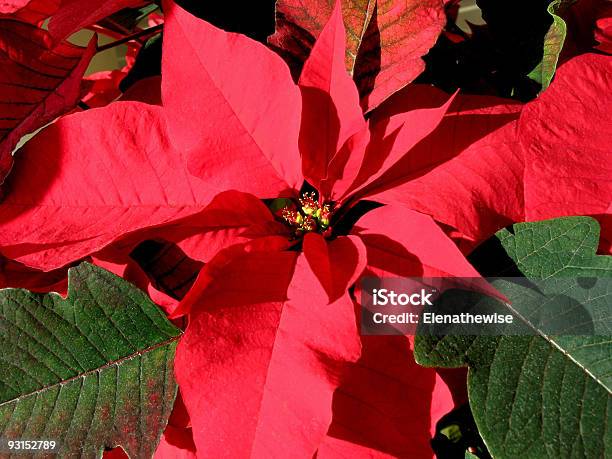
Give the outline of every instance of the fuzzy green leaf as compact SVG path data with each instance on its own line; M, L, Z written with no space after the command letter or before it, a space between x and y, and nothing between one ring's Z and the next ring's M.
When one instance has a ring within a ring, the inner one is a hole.
M538 459L569 457L594 458L609 457L612 452L612 436L608 428L608 412L612 411L612 338L608 336L548 336L540 334L533 336L418 336L415 345L415 354L418 362L427 366L455 367L469 365L468 388L471 408L479 430L493 457ZM612 257L595 255L599 237L599 227L595 220L585 217L573 217L542 222L514 225L513 231L501 231L498 236L504 248L522 273L530 278L549 279L571 297L577 277L612 277ZM518 292L499 282L496 287L512 301ZM603 292L607 301L605 313L609 310L611 292Z
M123 280L97 267L84 263L69 270L69 288L66 300L56 294L41 295L18 289L0 290L0 345L2 352L0 363L0 437L8 439L39 440L55 440L58 444L57 457L101 457L105 447L121 446L131 457L152 457L172 408L177 388L173 375L172 365L176 344L181 333L142 292Z

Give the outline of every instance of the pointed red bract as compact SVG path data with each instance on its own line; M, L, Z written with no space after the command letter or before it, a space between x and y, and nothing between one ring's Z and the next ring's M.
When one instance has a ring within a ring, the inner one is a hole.
M525 151L525 199L527 219L548 218L560 215L589 215L607 213L612 199L612 154L610 150L612 143L612 126L609 113L612 106L612 62L610 57L594 54L587 54L573 58L559 68L554 81L539 99L527 105L520 119L521 144Z
M162 94L173 141L177 148L188 152L190 171L221 191L231 189L250 192L259 196L275 197L278 192L287 189L299 189L302 179L297 141L300 122L301 101L298 88L292 81L285 63L261 44L241 35L226 33L188 13L174 3L167 2L165 8L166 19L164 40Z
M469 263L453 243L431 217L400 206L387 205L369 212L357 222L353 232L362 239L367 249L368 266L379 275L401 277L479 277L478 273Z
M242 456L263 457L273 451L278 455L308 457L314 454L331 421L331 399L347 363L358 358L359 348L352 302L347 295L332 304L312 303L326 294L305 258L292 252L262 253L259 266L271 275L266 282L260 282L248 264L238 264L226 272L221 270L215 277L215 289L203 295L190 317L190 324L178 348L175 369L192 422L195 443L200 457ZM206 381L206 391L201 390L201 381ZM279 296L284 287L286 298ZM256 290L257 298L249 295Z
M226 191L215 196L213 200L200 212L190 217L181 219L170 224L125 236L119 241L113 245L113 249L121 253L128 253L140 242L144 239L162 239L175 243L191 258L204 262L208 262L218 253L222 250L236 244L270 236L288 236L290 229L277 221L267 207L256 197L250 194L233 191ZM288 244L286 237L282 239Z
M121 82L126 76L134 64L137 55L141 47L139 43L130 41L127 45L127 50L125 54L126 64L121 69L107 70L102 71L91 74L85 77L86 82L90 85L88 92L83 96L81 100L88 108L104 107L113 101L118 99L122 94L120 87ZM148 101L155 97L153 97L138 101L156 104ZM122 100L137 100L135 99L130 99L122 98Z
M398 203L432 216L435 220L455 228L469 241L481 242L491 236L498 230L512 223L524 220L523 183L524 158L518 144L518 119L522 105L505 100L486 96L460 96L454 101L449 111L435 131L420 142L386 172L364 190L364 196L381 202ZM433 100L448 97L436 89L417 86L402 95L396 103L401 109L405 109L403 100L410 101L412 94L421 92L420 98L430 93Z
M446 103L439 107L412 110L387 117L379 117L374 114L370 122L371 130L369 143L365 151L359 171L354 181L344 193L355 192L373 182L384 174L412 149L416 144L432 132L438 126L453 100L452 96Z
M0 66L2 70L0 77L0 183L2 183L11 168L13 160L11 154L23 136L40 128L57 117L71 110L79 101L81 94L81 79L95 51L95 37L86 49L64 42L53 45L47 32L32 25L8 19L0 19Z
M610 122L610 111L612 107L612 60L608 55L586 54L572 59L560 67L553 82L540 98L527 105L520 119L521 145L525 152L525 211L527 220L536 220L568 215L590 215L598 217L604 225L602 237L612 242L612 227L608 226L612 199L612 126Z
M319 37L301 73L299 84L302 93L303 107L300 134L300 150L302 157L304 177L318 189L322 180L328 179L328 166L332 159L348 138L365 127L365 122L359 104L359 95L356 87L346 70L344 64L346 45L345 31L341 13L340 1L338 0L327 25Z
M326 438L319 448L317 458L331 459L353 457L384 458L413 458L424 459L433 457L429 439L436 421L454 408L451 393L433 369L420 367L414 360L410 340L403 336L361 336L362 355L358 362L352 365L344 382L335 392L333 403L333 420Z
M268 265L267 261L269 252L275 253L281 252L289 247L286 239L278 237L267 237L258 239L250 243L235 244L222 250L203 267L198 276L195 283L178 307L172 314L173 318L188 314L204 297L222 293L236 305L251 304L255 302L271 301L269 297L273 296L279 301L284 300L286 293L286 283L274 280L274 276L277 272L278 266L272 264ZM232 286L235 280L232 276L235 271L245 277L249 277L250 281L242 284L237 288ZM291 275L287 273L282 275Z
M612 54L612 4L608 3L604 6L603 6L599 16L596 21L594 37L597 43L595 48L607 54Z
M334 302L344 295L350 286L354 284L365 268L367 263L366 249L363 243L359 238L352 236L339 238L328 242L321 236L317 234L309 234L304 238L303 247L304 255L311 269L327 293L329 303Z
M119 85L123 78L125 78L126 73L120 70L110 70L98 72L87 77L86 81L90 86L88 91L82 98L82 102L90 108L96 108L105 106L117 99L122 95Z
M132 231L163 224L198 213L210 202L215 192L187 173L182 156L169 143L160 108L134 102L119 102L97 110L91 110L66 117L50 126L34 138L20 151L14 171L7 183L6 198L0 204L0 253L32 267L47 270L55 269L99 250L118 238Z

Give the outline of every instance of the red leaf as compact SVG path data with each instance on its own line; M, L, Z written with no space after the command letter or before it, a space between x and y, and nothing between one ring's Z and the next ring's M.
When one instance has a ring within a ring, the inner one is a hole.
M342 4L344 20L347 30L346 67L357 82L364 110L371 110L391 95L409 83L424 70L424 63L421 58L433 46L446 22L442 0L388 0L375 2L360 0L344 0ZM270 44L281 52L297 75L331 12L333 3L326 0L278 0L276 32L270 39Z
M108 248L116 253L109 256L117 258L117 254L128 254L143 240L165 240L176 244L188 257L204 262L208 262L218 253L222 250L238 243L245 243L257 238L278 235L289 236L289 228L276 221L269 209L255 196L235 191L228 191L217 194L214 198L202 211L190 217L179 220L167 225L127 235Z
M49 24L49 33L58 41L64 39L73 33L102 19L124 8L140 6L146 2L143 0L62 0L60 8L53 15Z
M12 165L12 151L24 135L32 132L72 109L77 103L81 95L81 79L95 51L95 37L86 48L77 47L66 42L53 46L47 32L32 25L2 18L0 22L0 65L3 71L0 77L0 184L4 180Z
M593 48L605 53L612 54L612 4L607 0L583 0L579 2L573 2L564 13L563 18L567 24L567 35L560 60L565 61L574 56L588 52L592 52Z
M153 458L154 459L196 459L197 456L191 428L178 428L169 425L164 432Z
M0 255L0 289L5 288L21 288L40 293L56 292L62 295L67 295L67 269L60 269L49 272L42 272L38 270L32 269L12 260L6 260Z
M610 148L612 144L612 125L610 121L610 111L612 107L612 66L610 57L596 54L585 54L572 59L560 67L551 86L536 100L527 105L520 119L521 145L525 151L525 211L527 220L536 220L568 215L593 215L603 221L603 216L612 214L612 154ZM603 237L612 240L612 233L603 231Z
M523 105L488 96L460 96L455 99L448 113L437 128L413 148L384 174L365 189L363 194L381 202L402 204L410 208L432 216L435 220L453 227L469 240L478 242L488 238L498 230L517 221L523 221L523 157L518 145L517 120ZM397 99L399 111L407 110L406 102L427 97L444 100L447 96L434 88L416 86L410 88Z
M89 92L82 97L82 102L91 108L102 107L107 105L117 99L123 94L120 88L120 83L124 79L135 62L135 58L140 48L140 44L136 42L130 42L127 44L126 61L126 65L121 69L102 71L89 75L85 79L90 85ZM137 100L144 102L155 104L159 104L155 96L155 86L151 86L154 92L152 96L139 99L134 98L138 93L138 89L132 92L131 98L122 97L122 100Z
M196 446L200 457L265 457L272 451L277 455L287 457L312 457L327 430L332 417L331 399L348 362L356 360L360 352L352 301L346 296L330 305L316 300L327 296L302 254L295 263L295 252L267 253L267 263L263 266L276 267L276 273L267 283L256 285L259 295L270 292L270 300L253 304L247 295L236 304L234 288L254 283L249 272L242 271L239 266L216 279L228 287L203 296L191 315L189 326L177 350L176 373L192 423ZM279 284L287 289L287 301L282 301L276 294ZM201 388L201 381L206 381L206 391ZM293 263L296 270L290 279Z
M349 137L365 128L366 124L359 105L359 96L356 86L346 71L344 65L344 59L346 47L345 29L342 20L340 5L338 1L327 24L315 44L301 74L299 82L303 103L302 121L299 140L305 179L318 188L321 181L328 178L328 166L334 156Z
M297 141L300 122L301 101L298 88L293 83L284 62L262 45L242 35L226 33L194 17L172 2L165 5L166 20L164 40L162 95L174 144L179 148L189 152L190 170L220 190L235 189L252 193L258 196L275 197L279 191L301 187L302 181ZM207 116L202 116L202 110L206 110Z
M467 278L480 277L478 273L469 263L454 244L431 217L400 206L389 205L370 211L358 221L353 232L363 240L367 248L368 266L381 276L424 277L462 277Z
M282 282L275 282L273 278L279 268L275 265L267 265L268 252L277 252L288 248L289 244L285 238L275 237L259 238L253 242L233 245L222 250L202 268L194 285L183 299L177 309L172 313L172 317L176 318L189 313L203 296L217 294L229 289L231 291L224 294L234 303L241 305L257 300L268 301L272 293L278 301L284 300L286 293L286 284ZM246 276L247 272L251 281L245 284L229 286L234 281L233 274L235 270ZM265 290L260 288L266 286ZM268 285L271 281L273 285Z
M317 234L307 234L303 242L304 255L312 271L318 279L327 294L329 303L333 303L345 294L349 287L354 284L365 268L367 263L365 247L359 238L353 236L341 237L328 242L321 236Z
M333 419L327 437L319 448L317 458L323 459L356 457L381 458L413 458L424 459L434 457L429 442L436 422L454 407L452 394L433 369L421 367L415 363L409 339L403 336L362 336L362 355L358 362L350 366L348 376L334 394L333 405Z
M101 109L91 110L62 118L39 134L20 151L14 172L7 184L7 196L0 206L0 253L32 267L51 270L98 251L125 234L137 230L171 222L200 212L216 193L185 170L183 157L169 145L161 108L133 102L117 102Z
M390 116L378 116L375 111L370 121L370 141L364 152L363 160L354 181L342 195L352 192L356 193L382 176L415 146L426 137L438 126L453 100L452 96L440 107L410 110Z

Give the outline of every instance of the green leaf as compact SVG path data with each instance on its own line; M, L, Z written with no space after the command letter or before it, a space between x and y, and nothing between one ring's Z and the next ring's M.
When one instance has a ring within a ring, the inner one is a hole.
M596 255L596 250L599 243L600 230L598 224L594 219L586 217L570 217L535 223L514 224L513 230L514 234L506 229L500 231L497 236L507 253L515 262L522 273L527 277L539 279L545 279L553 277L587 277L594 276L607 277L612 276L612 257Z
M596 458L609 457L612 452L612 436L607 428L608 412L612 411L612 338L608 336L539 336L418 336L415 343L416 360L422 365L448 367L469 366L468 389L471 408L479 430L492 456L496 458L558 458L573 457ZM572 217L542 222L513 225L513 231L501 231L498 236L504 248L522 273L531 278L546 279L570 296L578 296L575 277L612 277L612 257L596 255L599 237L599 227L595 220L585 217ZM496 287L512 301L522 291L497 282ZM609 314L611 291L604 294L604 314Z
M538 64L527 76L541 85L543 91L549 86L553 78L561 51L566 38L567 26L561 15L568 8L577 0L553 0L548 7L548 13L552 16L553 21L544 38L544 46L542 59Z
M142 292L127 282L93 265L84 263L69 270L69 286L67 299L55 294L40 295L19 289L0 290L0 345L2 352L0 363L0 438L35 440L42 439L55 440L59 446L56 457L101 457L105 447L121 446L131 457L152 457L172 409L177 390L172 368L175 349L180 332Z

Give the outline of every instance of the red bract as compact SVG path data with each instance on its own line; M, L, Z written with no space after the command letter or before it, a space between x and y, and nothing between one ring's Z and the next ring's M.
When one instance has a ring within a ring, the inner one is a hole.
M12 151L23 136L43 126L73 108L77 103L81 95L81 79L95 51L95 38L86 49L64 42L54 45L47 32L32 25L9 19L0 19L0 64L2 71L0 78L0 184L12 166Z
M347 28L346 67L356 82L360 95L362 107L367 111L373 109L391 95L415 79L424 69L425 64L421 57L426 54L436 41L446 21L442 0L389 0L374 2L364 2L352 0L342 0L344 22ZM333 2L322 0L279 0L276 5L276 33L270 37L270 43L287 61L296 75L298 75L332 10Z
M434 217L438 221L458 230L462 239L468 241L468 247L472 247L491 236L499 229L515 222L524 221L523 177L524 167L523 152L519 145L518 119L524 106L519 103L493 97L465 95L457 97L434 133L417 143L414 148L383 175L365 189L376 200L382 202L399 203ZM447 97L445 93L432 87L412 86L399 93L373 115L378 116L389 116L400 111L408 111L417 106L439 102Z
M610 119L610 108L612 104L612 60L609 56L594 54L585 54L571 59L558 69L554 83L540 98L526 107L520 119L521 145L525 152L525 211L527 220L537 220L566 215L590 215L596 217L602 225L602 250L609 251L612 245L612 151L612 125Z

